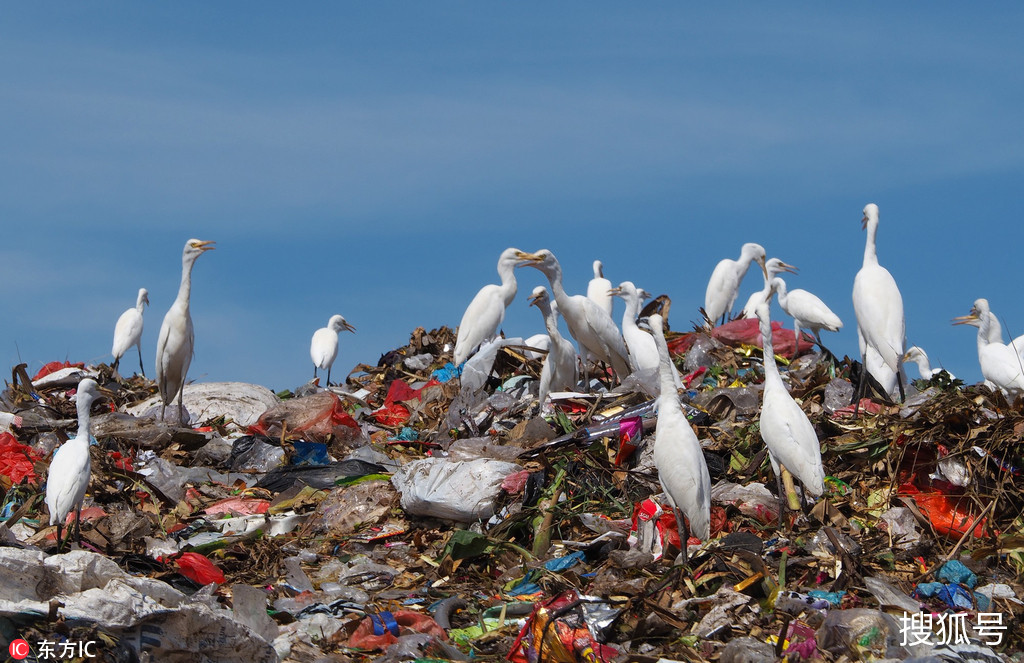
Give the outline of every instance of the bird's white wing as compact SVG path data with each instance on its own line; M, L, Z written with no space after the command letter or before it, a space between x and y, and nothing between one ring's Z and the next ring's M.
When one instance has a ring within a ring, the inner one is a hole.
M143 331L143 317L137 309L131 308L122 313L115 326L114 337L112 348L112 355L116 358L123 356L127 350L139 342Z
M822 300L815 295L805 290L799 289L789 291L785 308L787 314L802 321L803 326L812 327L817 326L832 331L838 331L842 326L842 321Z
M460 364L467 359L476 347L496 334L503 320L505 312L505 306L501 296L500 286L493 284L489 284L480 289L467 308L459 325L455 351L456 364Z
M629 374L629 354L622 336L612 317L603 310L596 304L585 297L577 296L582 304L586 323L597 338L605 355L620 378Z
M867 344L874 347L886 365L895 373L898 369L899 361L904 353L905 337L905 328L902 298L894 279L886 269L880 266L861 268L855 278L853 300L858 326Z
M338 347L338 333L329 328L321 328L314 332L311 342L310 355L315 366L320 369L326 369L330 367L337 355Z
M612 295L608 294L612 287L611 282L605 278L594 278L588 283L587 294L587 298L600 306L608 315L612 315L613 305Z
M87 444L84 448L72 441L63 445L56 450L51 461L48 474L46 492L46 502L50 512L50 524L63 524L63 519L83 497L90 479L91 464Z
M723 259L717 264L710 277L705 296L705 311L712 323L730 310L737 296L739 284L736 274L736 261L729 259Z
M817 497L824 492L824 471L821 462L820 445L813 427L804 412L784 389L780 392L773 390L765 392L760 423L761 435L777 463L784 465L790 472L801 481L810 493Z
M692 533L703 541L710 537L710 478L697 437L677 402L660 398L654 450L654 458L660 482L673 503L689 520Z

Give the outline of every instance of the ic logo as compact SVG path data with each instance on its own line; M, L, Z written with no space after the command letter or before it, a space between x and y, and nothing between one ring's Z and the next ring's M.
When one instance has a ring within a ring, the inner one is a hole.
M23 660L29 655L30 651L29 643L23 639L16 639L11 641L9 647L9 655L16 660Z

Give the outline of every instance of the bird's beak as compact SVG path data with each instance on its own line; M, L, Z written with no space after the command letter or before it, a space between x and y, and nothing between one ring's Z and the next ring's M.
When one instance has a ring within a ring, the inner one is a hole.
M542 294L534 294L527 298L530 306L536 306L538 301L542 298Z
M150 304L150 301L147 293L142 299L143 302L148 305Z
M608 291L608 295L613 296L617 296L621 294L622 292L622 288L620 287L613 287Z
M756 260L761 268L765 279L768 279L768 274L766 266L766 262L764 258L760 257L757 257Z
M195 248L205 252L205 251L212 250L216 248L213 244L215 244L215 241L198 241L193 244L193 248Z
M952 322L953 325L970 325L974 326L978 322L980 321L980 317L976 313L972 312L971 314L964 316L960 316L953 319Z
M862 230L865 230L867 226L868 222L868 215L864 214L862 218Z
M343 324L343 330L355 333L356 329L356 328L352 325L346 321Z
M793 274L797 274L799 269L795 266L782 262L780 264L780 269L781 271Z
M543 262L544 257L534 253L529 253L521 251L517 251L516 256L521 262L521 264L530 264Z

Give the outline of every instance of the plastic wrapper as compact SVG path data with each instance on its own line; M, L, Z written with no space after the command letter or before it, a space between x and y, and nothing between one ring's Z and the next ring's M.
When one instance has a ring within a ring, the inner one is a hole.
M470 461L452 461L442 458L425 458L407 463L393 475L391 482L400 493L402 508L410 514L466 522L489 519L494 513L494 501L506 476L522 469L519 465L490 459L481 459Z
M359 436L360 427L348 413L336 394L326 391L311 395L282 402L265 412L248 430L253 434L279 438L282 431L282 423L286 424L289 435L312 441L324 442L332 434L335 438L346 439Z
M397 493L387 480L372 480L334 489L318 506L310 520L316 532L327 532L332 536L341 536L352 533L358 525L375 523L386 517L397 500Z

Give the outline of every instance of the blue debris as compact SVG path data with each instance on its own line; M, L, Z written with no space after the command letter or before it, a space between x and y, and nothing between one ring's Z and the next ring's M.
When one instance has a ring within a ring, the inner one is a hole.
M544 568L550 571L558 572L572 567L584 559L584 553L579 551L563 557L552 559L544 564Z
M295 451L291 459L292 465L298 466L309 465L316 466L329 464L330 460L328 456L326 444L322 443L302 441L294 441L293 446Z
M953 610L969 610L973 608L974 601L970 591L958 584L946 584L938 582L922 583L917 586L913 594L915 598L928 598L937 597Z
M845 590L836 592L829 592L822 590L811 590L806 593L812 598L815 599L825 600L832 606L839 606L846 592Z
M506 593L510 596L532 595L542 591L541 587L537 584L525 580L514 587Z
M965 585L972 590L977 584L977 576L960 561L952 560L945 563L936 574L939 581Z
M402 428L400 432L396 436L388 438L390 440L414 441L419 439L419 432L410 427L407 426Z
M431 377L442 383L448 382L452 379L461 375L462 367L456 367L451 362L447 362L442 368L436 369L431 373Z

